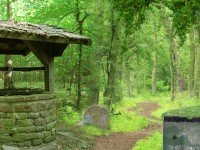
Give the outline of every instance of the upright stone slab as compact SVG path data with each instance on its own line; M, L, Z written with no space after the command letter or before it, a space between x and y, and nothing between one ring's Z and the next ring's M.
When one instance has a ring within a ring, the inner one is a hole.
M109 114L108 110L104 107L96 105L92 105L94 106L90 106L86 111L84 115L84 119L83 123L86 125L94 125L101 128L106 129L108 129L109 125Z
M200 112L199 108L195 107L190 107L192 108L184 108L186 109L172 111L168 113L164 114L164 118L163 139L163 150L200 150L200 119L199 114L200 116Z

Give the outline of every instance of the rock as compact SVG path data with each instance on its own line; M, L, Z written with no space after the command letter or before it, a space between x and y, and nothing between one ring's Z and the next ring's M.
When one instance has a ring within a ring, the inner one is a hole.
M43 144L39 146L35 146L19 148L14 146L8 146L4 145L2 146L3 150L57 150L58 149L57 145L53 144L54 143L50 143L48 144Z
M94 125L101 128L106 129L110 128L109 127L109 118L110 118L108 110L104 107L96 105L92 105L94 106L90 106L86 111L84 115L84 117L83 124L86 125Z
M17 147L9 146L4 145L2 146L3 150L21 150Z

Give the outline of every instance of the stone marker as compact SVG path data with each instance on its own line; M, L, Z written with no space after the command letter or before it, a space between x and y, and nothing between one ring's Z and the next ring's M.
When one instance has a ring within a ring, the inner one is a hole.
M187 107L175 110L172 110L168 112L163 115L164 116L163 137L163 150L200 150L200 115L199 106L195 106L191 107Z
M101 128L106 129L110 128L109 127L109 114L108 110L104 107L96 105L92 105L94 106L90 106L86 111L84 115L84 117L83 124L88 125L94 125Z

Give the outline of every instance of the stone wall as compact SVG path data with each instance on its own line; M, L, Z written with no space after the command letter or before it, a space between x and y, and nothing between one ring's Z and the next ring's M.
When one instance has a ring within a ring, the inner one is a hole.
M10 145L14 146L23 147L35 146L39 145L53 141L56 137L56 133L55 126L56 122L55 107L55 96L52 94L39 94L41 95L20 96L16 96L0 97L0 145L4 144L5 145Z
M200 150L200 118L196 118L190 119L179 117L175 117L171 116L173 117L165 117L164 120L164 126L163 135L164 133L163 142L163 150Z

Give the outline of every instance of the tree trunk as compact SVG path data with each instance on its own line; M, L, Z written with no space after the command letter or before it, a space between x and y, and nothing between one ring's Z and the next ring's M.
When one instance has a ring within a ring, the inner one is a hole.
M176 62L174 52L176 47L176 43L175 38L171 37L170 38L170 64L171 80L171 95L170 99L172 102L175 98L176 80Z
M114 19L115 14L113 6L113 4L111 4L111 35L110 48L108 52L107 61L107 84L104 92L105 104L107 107L109 111L110 109L112 104L115 98L115 88L116 72L116 64L117 60L116 53L117 50L114 50L114 41L116 37L116 26L115 17Z
M196 60L195 65L195 72L194 87L194 95L195 97L199 97L200 95L200 47L199 49L200 43L200 29L198 29L199 42L198 40L197 44L198 44L196 48L196 57L195 62Z
M127 68L125 74L127 89L127 93L128 97L132 97L133 96L132 92L132 88L131 79L130 70L128 69Z
M176 42L174 37L173 36L173 31L171 25L170 20L166 14L166 8L163 3L162 7L163 15L164 15L163 20L163 24L167 39L168 39L170 46L169 50L170 66L170 72L171 80L171 84L170 88L171 92L170 100L173 101L175 98L175 90L176 80L175 82L176 78L175 77L176 73L175 73L176 71L175 64L176 66L175 61L174 50L176 47Z
M152 57L153 66L152 69L152 81L151 86L152 84L152 94L156 94L157 92L157 51L158 50L154 49ZM152 23L154 35L154 45L157 45L157 40L158 42L157 37L157 31L158 33L157 29L156 20L154 19L153 23Z
M152 57L153 62L152 75L152 93L155 94L157 93L157 82L156 84L157 80L157 75L156 77L157 71L157 58L156 54L157 56L156 51L154 51L153 54L153 59Z
M96 1L96 7L97 7L99 11L98 14L98 18L96 22L97 25L99 29L98 40L96 49L99 49L95 51L93 56L91 60L93 65L92 66L92 70L89 81L88 96L89 104L91 105L98 104L99 102L100 84L100 73L101 59L99 53L100 50L101 52L101 48L103 44L104 35L102 34L105 32L103 27L102 26L104 23L104 0L100 0Z
M82 92L81 82L82 78L81 76L82 70L82 54L83 46L81 43L79 46L78 53L79 51L78 55L78 59L77 74L77 97L76 106L78 111L80 109L80 105L82 96L81 92ZM76 0L76 15L75 13L76 21L78 26L79 34L82 35L83 35L83 24L85 20L88 16L89 15L85 13L83 17L84 18L81 18L82 14L82 12L81 12L79 4L81 2L78 0Z
M13 87L12 76L12 56L10 55L5 55L5 67L8 67L9 69L9 71L6 71L4 74L4 88L11 88ZM7 20L10 20L12 17L12 10L11 5L12 1L8 0L7 1Z
M78 63L77 72L77 101L76 106L79 111L80 107L80 104L82 96L81 91L82 91L81 86L81 76L82 62L82 44L80 44L79 47Z
M194 78L195 62L195 52L196 54L195 49L195 41L194 34L195 36L194 31L193 29L190 33L190 61L189 76L189 83L188 88L190 97L194 97Z

